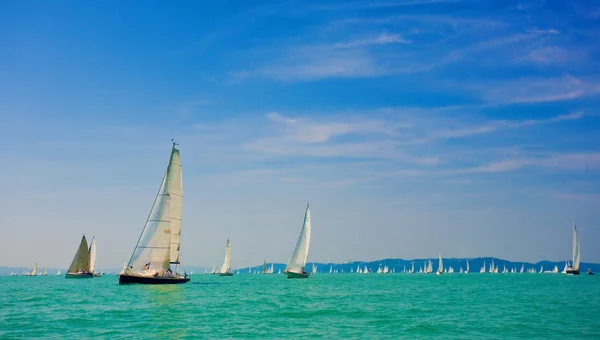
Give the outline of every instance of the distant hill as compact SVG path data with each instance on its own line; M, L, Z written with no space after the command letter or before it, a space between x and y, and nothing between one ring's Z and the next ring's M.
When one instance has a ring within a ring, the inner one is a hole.
M493 259L495 265L501 272L505 265L508 270L515 268L518 272L523 265L525 271L531 268L535 268L538 272L543 265L544 270L552 270L556 265L561 272L565 265L565 262L540 261L535 263L523 262L514 262L492 257L480 257L476 258L443 258L445 268L452 267L457 273L461 267L465 270L468 259L471 273L479 273L479 270L485 262L487 270ZM409 260L399 259L384 259L375 261L355 261L341 264L337 263L314 263L317 268L317 273L329 273L330 268L334 271L346 273L354 272L360 266L363 270L365 266L371 271L375 273L380 266L383 267L387 265L390 271L393 269L397 272L402 272L404 269L409 270L414 262L414 267L416 272L426 264L430 259L413 259ZM233 269L234 273L246 274L253 273L262 273L263 265L261 264L256 266ZM0 276L10 275L11 272L17 272L20 276L25 271L25 267L0 267ZM600 274L600 264L582 262L579 270L583 273L587 272L588 268L594 272ZM213 269L201 266L185 266L184 268L188 273L201 274L206 271L209 272ZM283 272L287 264L273 262L274 273ZM106 268L98 270L105 273L118 274L122 268ZM434 272L438 269L438 258L431 258ZM48 275L55 275L59 268L47 268ZM311 272L313 263L308 262L306 270ZM61 270L63 274L67 270L63 267ZM270 268L272 263L268 263L266 267Z

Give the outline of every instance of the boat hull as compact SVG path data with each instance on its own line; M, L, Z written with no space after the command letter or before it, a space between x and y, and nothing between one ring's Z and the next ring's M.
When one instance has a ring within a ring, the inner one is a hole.
M567 269L565 273L568 275L578 275L580 274L579 270L571 269L568 270Z
M67 273L65 276L65 278L93 278L94 276L93 274L89 273Z
M226 273L218 273L218 276L233 276L233 273L228 272Z
M297 273L289 271L287 271L286 274L288 279L293 278L308 278L310 274L308 273Z
M181 284L189 282L191 278L183 277L145 277L121 274L119 277L119 284Z

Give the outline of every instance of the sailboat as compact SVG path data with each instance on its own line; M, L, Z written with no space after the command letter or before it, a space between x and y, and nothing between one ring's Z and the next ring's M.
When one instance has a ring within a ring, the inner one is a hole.
M42 271L41 276L47 276L46 268L44 266L44 269Z
M56 272L56 276L60 276L61 274L61 269L58 269L57 274Z
M227 239L224 262L220 269L218 273L218 276L232 276L233 274L231 270L231 248L230 241L231 240Z
M34 268L32 270L29 276L37 276L37 274L38 264L36 263Z
M317 265L316 267L315 263L313 263L312 270L312 274L316 274L317 272Z
M265 259L263 264L262 273L263 274L267 274L267 266L266 259Z
M149 215L124 273L119 276L119 284L137 283L144 284L176 284L185 283L190 281L186 274L182 275L177 272L180 262L180 250L183 194L182 189L182 170L179 150L176 147L176 143L172 140L173 144L168 165ZM171 264L175 264L175 270L171 270Z
M83 235L79 246L77 250L70 266L66 274L65 278L93 278L93 273L90 269L90 253L85 235Z
M572 247L573 245L572 252L572 266L565 268L564 272L568 275L579 275L580 255L580 247L576 226L574 221L573 223L573 242Z
M436 273L436 275L441 275L443 271L443 263L441 255L441 251L439 254L439 262L438 269Z
M467 259L466 268L466 269L464 273L467 274L468 274L470 270L469 266L469 262Z
M305 271L305 267L309 249L311 233L311 217L309 208L309 204L307 204L303 223L295 248L288 265L285 270L287 278L308 278L310 274Z

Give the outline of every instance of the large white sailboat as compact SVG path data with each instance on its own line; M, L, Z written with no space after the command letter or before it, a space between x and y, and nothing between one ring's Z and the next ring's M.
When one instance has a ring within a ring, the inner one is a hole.
M310 274L305 270L306 260L307 260L310 243L311 233L311 217L309 208L309 204L307 204L304 219L300 233L291 258L284 272L285 272L288 278L308 278Z
M572 266L566 267L564 271L567 275L579 275L580 255L580 246L576 226L574 221L573 223L573 232L572 255Z
M87 240L84 235L83 235L79 246L77 250L70 266L66 274L65 278L93 278L93 273L90 269L90 250L88 246Z
M173 144L169 162L151 210L125 271L119 277L119 284L139 283L144 284L174 284L185 283L191 280L187 276L177 273L180 262L180 250L183 194L182 187L182 169L179 149L176 148L177 144L172 140ZM175 271L170 267L175 264Z
M225 258L223 264L219 270L218 272L218 276L232 276L233 274L231 270L231 248L230 241L231 240L227 239L225 255Z

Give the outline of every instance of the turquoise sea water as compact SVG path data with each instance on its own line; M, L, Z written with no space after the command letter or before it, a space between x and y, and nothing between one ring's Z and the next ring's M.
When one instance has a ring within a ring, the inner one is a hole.
M235 275L231 277L219 277L212 275L192 275L191 283L171 286L119 285L117 275L91 279L66 279L62 277L0 277L0 338L159 338L341 338L384 339L412 338L509 339L555 338L566 339L600 339L600 276L572 276L545 274L451 274L439 276L416 274L365 274L316 274L305 280L290 280L281 275Z

